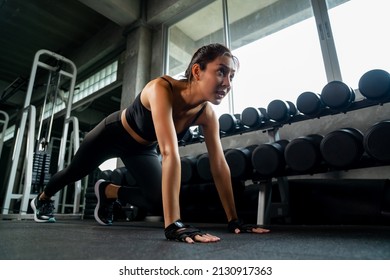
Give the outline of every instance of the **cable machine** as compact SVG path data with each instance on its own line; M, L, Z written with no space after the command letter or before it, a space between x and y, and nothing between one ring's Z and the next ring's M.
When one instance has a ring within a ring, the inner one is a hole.
M73 124L73 132L71 135L71 146L69 150L73 149L74 154L79 146L79 129L78 120L75 116L70 116L77 71L75 64L67 58L47 50L39 50L35 55L30 77L28 87L19 125L16 129L16 135L13 148L12 156L12 160L2 214L9 215L12 200L20 200L20 209L16 209L12 206L19 219L27 217L28 203L37 193L41 191L50 178L49 169L51 158L51 136L56 102L60 97L65 103L65 107L66 111L59 151L57 170L63 169L65 164L65 157L68 138L69 124ZM39 126L37 135L35 135L36 125L36 110L35 106L30 104L38 67L49 71L48 81L46 87L46 91L39 121ZM75 182L75 190L73 210L73 214L78 213L80 205L81 181ZM70 79L69 86L69 94L66 102L61 96L61 91L60 86L64 78ZM53 105L49 114L47 122L45 116L46 107L51 101ZM59 195L57 194L54 199L56 208L58 208ZM24 158L22 161L23 152Z
M0 111L0 115L4 116L2 117L4 118L0 120L0 128L2 125L2 129L0 135L0 159L1 157L2 151L5 135L6 130L8 125L9 119L9 117L7 113L3 111Z

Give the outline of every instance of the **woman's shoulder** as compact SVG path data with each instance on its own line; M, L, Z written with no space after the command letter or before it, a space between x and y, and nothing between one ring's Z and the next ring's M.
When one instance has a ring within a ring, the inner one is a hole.
M206 101L202 106L199 112L199 116L197 122L198 124L206 126L214 122L217 120L217 116L213 108L210 104L210 103Z
M176 86L175 80L171 77L166 75L162 76L160 76L149 81L146 85L142 91L142 95L141 98L144 102L145 104L150 102L146 100L148 100L151 98L163 98L164 96L169 97L171 97L172 93L174 90Z
M167 75L162 75L152 80L148 83L146 87L153 88L153 89L160 88L164 88L169 89L173 92L174 91L180 90L187 87L188 85L187 80L183 79L178 79L174 77Z
M163 75L156 78L155 79L156 82L164 82L174 84L180 84L184 83L187 84L188 80L184 78L181 79L176 77L173 77L169 75Z
M151 80L145 85L144 90L154 90L157 88L169 88L172 81L170 77L165 75L164 76L160 76L155 78Z
M173 87L177 80L172 77L167 75L163 75L155 78L151 80L146 84L145 88L161 87Z

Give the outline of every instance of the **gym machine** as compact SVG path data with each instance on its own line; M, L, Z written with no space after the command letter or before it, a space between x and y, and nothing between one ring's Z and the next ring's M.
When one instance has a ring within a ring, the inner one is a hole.
M75 64L68 59L60 55L50 51L42 49L35 54L23 109L21 112L20 122L16 129L16 134L13 147L11 165L2 213L3 215L14 216L19 219L28 218L27 212L29 201L40 191L50 178L48 171L51 159L51 132L55 112L54 111L55 103L60 96L60 85L66 80L69 85L69 92L65 108L66 110L59 151L57 170L63 169L65 164L64 160L66 152L68 137L69 124L72 124L73 130L71 144L75 154L79 146L79 132L78 119L70 115L77 72ZM34 105L30 104L36 78L37 71L41 68L50 72L49 73L44 102L39 123L39 127L37 135L35 134L36 126L36 109ZM73 214L78 213L80 205L81 181L75 182L75 190L73 210ZM53 101L53 105L48 121L48 129L43 129L45 109L49 101ZM20 205L19 210L11 204L11 200L20 200ZM58 208L59 200L59 195L57 194L54 199L56 208ZM8 214L11 207L16 214ZM21 157L24 152L24 158Z
M0 115L4 116L2 117L4 118L0 120L0 125L2 128L0 135L0 159L1 157L2 151L5 135L6 130L8 125L9 119L9 117L7 113L3 111L0 111Z

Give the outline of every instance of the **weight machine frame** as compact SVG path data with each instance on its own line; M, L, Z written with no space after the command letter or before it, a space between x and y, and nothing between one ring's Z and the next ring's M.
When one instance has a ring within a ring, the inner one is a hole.
M60 55L48 50L42 49L35 54L22 114L19 127L17 129L16 138L14 144L12 156L12 164L8 181L7 188L2 214L8 215L12 199L21 199L19 214L16 215L18 219L27 218L27 212L29 200L36 196L31 194L32 177L33 157L35 142L36 111L35 106L31 105L31 98L37 71L39 66L40 67L51 72L57 72L60 76L64 76L70 79L69 95L67 103L64 123L59 152L58 167L58 171L64 168L65 161L66 145L69 127L69 123L73 123L73 130L77 132L74 133L73 144L74 152L76 152L79 146L79 142L78 119L70 116L77 73L77 69L74 63L70 60ZM18 193L14 193L15 187L17 170L19 163L27 122L28 120L28 126L26 148L23 170L21 175L24 179L23 189L20 185ZM68 72L57 67L48 64L40 60L42 56L47 56L54 59L59 62L69 65L71 70ZM79 212L81 188L81 181L75 182L75 192L73 214ZM55 207L58 208L58 193L55 197ZM22 188L22 193L19 192Z
M0 138L0 159L1 157L2 151L5 135L7 127L8 127L9 117L7 113L3 111L0 111L0 114L3 115L4 119L2 120L0 120L0 124L4 125L3 126L2 133L1 131Z

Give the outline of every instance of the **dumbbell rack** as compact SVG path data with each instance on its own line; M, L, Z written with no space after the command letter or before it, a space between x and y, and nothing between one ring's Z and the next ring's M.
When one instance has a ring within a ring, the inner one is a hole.
M269 120L260 124L256 127L249 127L244 125L240 125L232 132L227 132L221 131L220 136L221 138L248 133L256 131L270 132L271 131L277 130L285 125L290 125L295 123L312 119L318 119L322 117L340 114L345 114L349 112L375 106L381 106L387 103L390 103L390 97L389 99L380 101L375 101L367 99L364 99L353 102L349 107L342 110L338 110L329 108L323 108L319 114L314 117L302 114L298 114L292 117L286 122L278 122L273 120ZM185 141L180 141L178 145L183 146L204 142L204 139L201 133L197 133L197 134L187 137Z
M259 186L257 221L258 225L264 225L270 223L270 212L275 211L283 216L286 211L288 212L288 193L289 189L287 177L295 175L304 175L292 170L287 170L280 174L270 177L263 177L258 174L251 178L254 183ZM223 138L257 131L261 131L268 134L268 138L271 143L279 140L278 130L284 126L312 119L318 119L322 117L340 114L345 114L349 112L371 107L376 106L382 106L390 101L390 97L379 101L378 100L364 99L352 102L348 107L339 110L327 107L322 108L320 112L314 116L299 114L293 116L284 122L280 122L272 120L268 120L259 124L255 127L249 127L238 123L234 130L229 132L221 131L219 136ZM277 178L281 198L281 202L271 208L272 179ZM199 143L203 143L204 139L201 133L191 135L187 135L185 141L181 141L178 145L183 146ZM363 157L359 163L352 168L361 168L383 166L384 164L375 161L368 157ZM311 171L310 174L319 173L325 173L333 170L327 166L322 165Z

